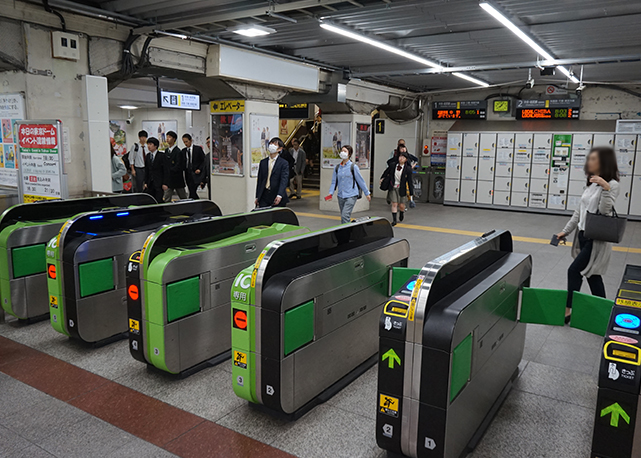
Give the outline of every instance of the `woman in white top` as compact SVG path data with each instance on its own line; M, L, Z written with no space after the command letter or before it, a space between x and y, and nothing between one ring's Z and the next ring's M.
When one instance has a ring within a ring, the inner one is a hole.
M572 295L574 291L580 291L582 283L582 276L586 277L592 294L601 297L605 297L605 289L602 278L608 267L611 250L611 244L607 242L588 239L584 237L585 224L587 212L611 215L619 192L619 175L615 152L611 147L595 147L590 152L586 160L585 169L587 180L587 187L582 195L579 208L575 210L574 214L563 230L556 235L561 239L565 238L576 229L572 249L572 255L574 259L568 270L568 293L566 307L566 322L569 322L572 304Z

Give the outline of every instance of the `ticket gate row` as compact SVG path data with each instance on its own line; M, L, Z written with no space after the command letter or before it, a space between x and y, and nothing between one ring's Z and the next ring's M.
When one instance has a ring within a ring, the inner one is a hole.
M170 373L188 375L203 367L215 364L229 357L231 346L230 290L238 273L254 261L267 244L275 240L307 233L308 229L300 227L295 213L285 207L164 226L145 240L144 249L130 256L127 272L130 352L134 358Z
M123 195L64 200L52 200L16 205L4 211L0 217L0 301L5 312L23 320L29 320L44 317L49 313L49 297L47 293L46 260L46 245L52 237L58 234L63 224L70 218L81 213L96 211L107 208L116 208L156 204L154 198L146 194L121 194Z
M518 322L520 290L529 285L533 261L529 255L513 253L511 234L505 231L492 231L428 263L396 292L385 305L379 324L380 337L377 406L376 437L379 446L391 452L415 458L458 458L474 447L508 393L517 374L525 343L525 325Z
M275 415L292 419L298 417L333 394L375 363L378 348L376 330L381 310L390 292L392 267L407 266L410 246L406 240L395 238L390 223L382 217L354 222L270 243L260 254L254 264L241 272L233 283L231 329L232 334L233 388L238 396Z
M88 343L104 343L127 332L128 328L125 270L130 254L141 247L149 235L165 225L208 217L222 215L219 207L211 201L197 200L141 207L119 209L85 213L68 220L60 230L59 234L50 240L47 250L47 283L49 295L51 324L56 331Z

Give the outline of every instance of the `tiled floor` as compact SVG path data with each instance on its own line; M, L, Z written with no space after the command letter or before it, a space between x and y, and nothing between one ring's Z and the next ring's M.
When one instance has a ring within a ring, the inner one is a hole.
M374 435L375 421L376 372L373 368L325 404L316 408L295 423L286 423L251 409L232 392L230 367L226 362L180 381L150 370L130 357L125 340L95 350L73 342L53 331L47 321L27 326L11 323L0 325L0 335L33 348L20 351L34 363L50 369L32 374L28 364L21 365L15 353L0 351L0 456L20 457L59 456L180 456L277 456L281 450L303 458L379 458L386 454L376 446ZM557 328L529 324L521 376L481 442L469 458L560 457L587 457L589 452L594 411L600 338L568 327ZM481 232L493 229L509 229L516 236L546 239L563 227L566 217L420 204L408 213L405 224ZM534 265L532 285L550 288L565 288L565 273L570 260L569 248L516 241L515 251L532 254ZM470 240L472 236L398 227L395 234L411 241L411 267L422 267L426 262ZM290 203L292 209L315 216L300 216L301 223L315 230L338 223L317 210L317 195ZM641 264L641 254L613 251L610 269L604 280L610 296L616 290L626 263ZM629 223L622 246L641 248L641 223ZM386 204L375 200L371 211L353 216L389 216ZM61 381L53 388L45 380L52 377ZM138 416L139 411L156 413L150 416ZM84 371L70 371L68 363Z

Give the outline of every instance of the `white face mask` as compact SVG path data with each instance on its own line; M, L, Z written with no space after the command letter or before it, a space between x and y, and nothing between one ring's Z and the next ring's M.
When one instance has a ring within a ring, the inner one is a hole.
M342 160L345 160L349 158L349 154L348 153L344 151L340 151L339 155Z
M272 154L277 152L278 150L278 146L275 144L270 144L268 148L270 153Z

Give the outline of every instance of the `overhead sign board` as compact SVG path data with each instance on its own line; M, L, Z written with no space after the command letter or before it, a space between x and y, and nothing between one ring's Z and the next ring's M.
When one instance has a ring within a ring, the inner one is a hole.
M210 113L237 113L245 111L245 100L220 100L218 101L210 101Z
M551 120L560 119L579 119L580 115L581 100L577 98L569 99L550 99L516 100L516 119L547 119Z
M487 113L487 100L478 100L476 101L440 102L433 102L432 109L432 116L434 120L463 119L478 119L476 120L486 119Z
M159 108L167 108L199 111L201 106L200 94L190 93L185 93L166 91L159 88L158 97L158 104Z
M279 103L279 119L308 119L313 116L310 116L309 106L307 103L293 104Z

